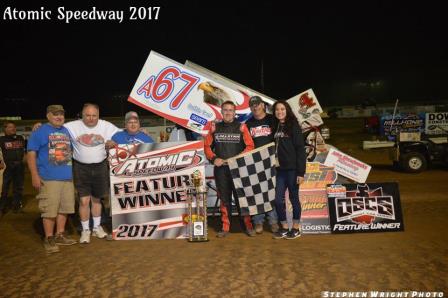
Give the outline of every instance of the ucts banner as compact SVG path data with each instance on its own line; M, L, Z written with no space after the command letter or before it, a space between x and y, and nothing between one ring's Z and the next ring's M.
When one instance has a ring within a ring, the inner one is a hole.
M212 121L222 119L221 108L222 103L229 100L235 104L238 120L244 121L250 116L249 99L251 95L245 90L227 87L184 65L178 63L153 51L152 50L127 100L158 115L203 135L207 134Z
M379 232L388 232L403 231L404 227L400 199L398 185L397 183L371 183L367 184L332 184L327 187L328 200L330 216L330 224L332 233Z
M115 240L152 239L186 238L187 210L187 190L193 186L191 174L198 170L204 178L204 164L205 160L202 140L193 142L181 142L128 145L121 145L109 151L110 181L113 235Z

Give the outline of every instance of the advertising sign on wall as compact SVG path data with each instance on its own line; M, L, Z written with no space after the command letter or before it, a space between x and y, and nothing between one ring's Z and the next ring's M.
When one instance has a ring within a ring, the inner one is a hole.
M426 134L447 134L448 132L448 112L440 112L436 113L426 113L425 120L425 130Z

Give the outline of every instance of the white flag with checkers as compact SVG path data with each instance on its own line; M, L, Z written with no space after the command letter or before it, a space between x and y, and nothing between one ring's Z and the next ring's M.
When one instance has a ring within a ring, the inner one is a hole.
M273 209L275 194L276 177L275 162L275 143L270 143L249 152L244 153L227 160L236 190L242 215L254 215L267 212Z

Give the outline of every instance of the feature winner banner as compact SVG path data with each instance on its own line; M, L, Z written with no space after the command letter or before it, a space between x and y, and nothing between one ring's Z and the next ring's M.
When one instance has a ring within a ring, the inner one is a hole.
M182 142L127 145L120 145L116 148L109 150L110 180L113 238L117 240L152 239L162 239L185 238L187 234L186 226L187 222L187 190L193 186L191 175L194 171L199 171L205 177L203 144L202 140L192 142Z
M337 173L350 179L356 182L363 183L366 181L368 176L371 169L371 166L360 161L344 153L333 148L330 148L329 152L324 163L326 166L333 167Z
M252 94L248 94L247 91L232 89L202 75L187 66L178 63L153 51L152 50L127 100L145 109L203 135L207 135L211 121L222 119L221 109L220 107L223 102L229 100L235 103L236 107L236 112L239 120L244 122L250 116L249 99Z
M398 185L397 183L370 183L368 184L337 184L329 185L327 189L330 218L331 232L337 234L341 233L370 232L388 232L403 231L404 227L400 199Z

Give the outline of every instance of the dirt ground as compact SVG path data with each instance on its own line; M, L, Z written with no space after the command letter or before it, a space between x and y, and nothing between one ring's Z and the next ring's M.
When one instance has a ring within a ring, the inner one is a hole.
M92 239L91 244L62 247L60 253L46 256L41 243L39 215L28 180L26 191L26 205L24 214L7 213L0 221L0 297L77 297L81 296L122 297L253 297L320 297L322 291L441 291L448 296L448 234L446 230L448 223L448 168L437 167L420 174L409 174L393 171L385 151L364 151L360 149L362 139L371 139L368 135L362 133L362 120L326 120L332 134L330 143L347 153L374 166L367 182L399 182L405 228L404 232L386 233L334 235L307 235L295 240L273 240L267 231L253 238L249 238L237 230L224 240L215 238L215 219L211 218L209 243L189 243L183 240L111 241ZM79 238L72 226L73 237Z

